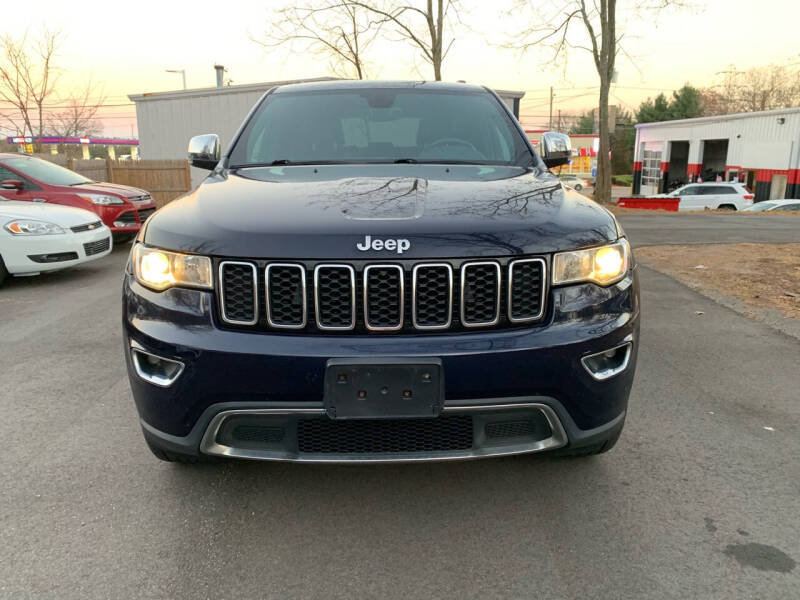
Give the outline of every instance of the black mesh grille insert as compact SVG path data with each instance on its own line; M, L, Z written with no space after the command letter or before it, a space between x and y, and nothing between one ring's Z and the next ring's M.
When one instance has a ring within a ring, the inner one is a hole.
M517 320L534 319L540 317L542 310L543 269L543 263L537 259L529 261L518 261L511 264L510 269L510 278L511 284L509 309L511 318Z
M464 324L490 324L497 319L499 312L498 294L499 290L499 266L494 263L481 263L479 264L469 264L462 267L463 288L462 299L462 308Z
M316 272L316 291L318 318L319 326L325 328L350 328L354 326L353 310L354 306L353 289L353 271L347 266L319 266Z
M242 441L272 443L283 441L285 431L283 427L252 425L239 425L233 428L232 435L234 439Z
M143 209L138 211L138 213L139 219L141 223L144 223L150 215L154 213L157 210L154 208L149 208L147 209Z
M415 281L416 289L415 305L416 315L416 325L422 327L440 327L445 326L450 322L451 314L452 291L451 272L449 267L442 265L435 265L427 266L423 265L417 268Z
M107 251L110 247L110 238L105 238L105 239L93 242L83 244L84 249L86 256L90 256Z
M365 315L367 326L373 328L398 328L402 325L403 317L403 272L401 267L386 265L378 265L365 268L364 284L365 288Z
M298 422L298 450L303 453L340 454L404 453L461 450L471 449L473 444L472 416L441 416L435 419L377 420L353 420L339 421L327 419L303 419Z
M256 300L254 292L255 280L255 266L248 263L228 263L221 264L221 286L223 293L223 303L222 307L223 319L244 324L256 322Z
M267 272L267 277L269 308L269 318L272 326L301 327L305 324L305 310L304 301L305 297L304 268L298 265L269 265Z
M488 423L485 428L487 438L503 438L529 436L536 432L536 425L533 421L527 420L522 421L506 421L502 422Z

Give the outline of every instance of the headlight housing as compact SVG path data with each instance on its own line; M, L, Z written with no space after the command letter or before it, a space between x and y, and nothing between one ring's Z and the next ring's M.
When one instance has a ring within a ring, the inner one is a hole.
M125 202L119 197L101 194L85 194L81 193L83 194L78 194L78 196L93 203L97 205L121 205Z
M612 285L622 279L628 271L630 263L630 246L625 238L620 238L617 242L604 246L555 254L553 262L553 285L558 285L582 282L592 282L602 286Z
M183 254L149 247L142 244L136 244L133 249L132 256L132 264L134 277L140 284L157 291L162 291L172 287L186 287L208 289L213 288L211 261L209 257Z
M19 219L7 223L4 227L7 231L13 235L25 236L26 235L48 235L61 234L65 233L64 229L58 225L52 223L40 221Z

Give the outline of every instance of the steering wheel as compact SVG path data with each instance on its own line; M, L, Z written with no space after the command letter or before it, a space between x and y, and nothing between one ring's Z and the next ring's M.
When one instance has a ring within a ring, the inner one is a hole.
M469 147L473 151L480 156L484 156L474 145L467 141L456 138L442 138L432 143L425 148L426 150L434 148L438 146L445 145L460 145Z

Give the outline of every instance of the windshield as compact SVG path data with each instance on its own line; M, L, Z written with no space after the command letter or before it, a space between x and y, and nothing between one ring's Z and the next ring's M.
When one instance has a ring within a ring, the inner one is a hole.
M30 178L49 185L54 185L69 186L90 183L93 181L81 175L58 165L37 158L20 156L4 160L5 165L17 171Z
M276 93L268 96L248 123L230 155L231 168L252 165L288 164L415 162L514 165L529 165L533 157L522 136L494 97L487 92L411 89L362 88L357 90Z

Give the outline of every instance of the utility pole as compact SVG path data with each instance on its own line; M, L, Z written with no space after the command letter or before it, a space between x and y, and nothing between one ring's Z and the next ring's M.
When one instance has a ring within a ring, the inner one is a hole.
M557 125L557 130L560 134L561 130L561 111L559 108L558 112Z
M553 91L553 87L551 85L550 89L550 93L549 114L549 130L552 130L553 124L553 99L554 95Z

